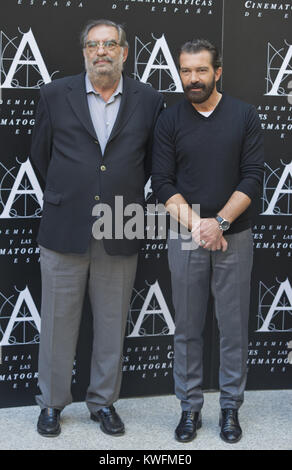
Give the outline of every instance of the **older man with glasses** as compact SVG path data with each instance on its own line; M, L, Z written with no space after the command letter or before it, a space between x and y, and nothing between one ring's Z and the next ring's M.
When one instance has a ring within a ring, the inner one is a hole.
M32 159L45 182L43 214L38 236L41 253L42 299L41 312L42 322L39 359L39 385L41 393L36 399L41 408L37 429L42 436L57 436L60 432L60 412L72 401L71 388L72 371L85 292L88 285L93 317L93 340L91 376L86 398L92 421L98 421L103 432L115 436L125 433L124 424L112 405L119 397L124 334L128 309L136 271L139 241L121 236L126 220L118 214L121 220L116 238L99 239L101 234L92 233L94 223L93 210L97 203L107 204L113 211L113 221L117 220L114 211L116 196L123 196L124 205L144 202L145 169L150 168L150 153L153 129L163 105L163 97L151 87L129 78L122 73L129 49L122 26L107 20L98 20L88 23L81 36L86 73L57 80L41 88L31 153Z

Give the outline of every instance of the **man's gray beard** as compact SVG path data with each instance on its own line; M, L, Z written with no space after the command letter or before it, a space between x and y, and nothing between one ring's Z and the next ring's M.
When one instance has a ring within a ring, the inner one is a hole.
M123 68L123 53L121 53L120 59L116 62L111 70L100 70L96 68L93 64L88 61L85 56L85 68L88 74L89 78L93 85L94 85L98 88L109 88L115 84L120 78Z

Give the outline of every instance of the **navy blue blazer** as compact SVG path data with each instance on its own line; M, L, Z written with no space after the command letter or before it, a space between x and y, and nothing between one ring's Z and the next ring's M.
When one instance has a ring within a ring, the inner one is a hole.
M108 204L112 209L114 218L114 208L115 196L123 196L124 205L135 203L143 204L144 198L145 170L151 167L152 136L157 118L164 105L163 96L150 86L124 76L124 86L118 115L103 155L90 116L85 88L85 73L56 80L40 88L40 95L32 141L31 154L32 163L38 170L45 182L43 212L37 240L40 245L59 252L83 253L87 250L92 234L92 228L96 218L92 213L93 208L98 202ZM105 250L111 255L130 255L139 251L140 241L136 239L131 240L123 239L104 239Z

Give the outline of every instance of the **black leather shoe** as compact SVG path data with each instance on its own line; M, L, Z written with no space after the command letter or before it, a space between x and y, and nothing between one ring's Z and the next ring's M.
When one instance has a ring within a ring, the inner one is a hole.
M180 442L189 442L193 440L197 435L196 431L202 427L202 420L200 412L182 411L181 419L175 431L175 439Z
M49 437L55 437L59 435L61 431L60 420L60 415L61 411L53 408L44 408L41 412L38 421L37 426L37 430L42 436Z
M125 432L125 428L123 423L121 419L115 410L114 406L112 405L109 407L105 407L99 410L95 413L91 413L90 418L94 421L100 422L100 427L103 432L110 435L115 436L122 436Z
M242 431L239 423L238 416L238 410L232 409L226 408L228 409L222 409L219 421L219 426L221 426L221 431L220 436L222 440L228 443L236 443L241 439L242 435Z

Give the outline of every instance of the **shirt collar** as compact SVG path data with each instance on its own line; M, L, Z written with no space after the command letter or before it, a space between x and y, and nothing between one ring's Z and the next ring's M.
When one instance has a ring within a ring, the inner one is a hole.
M87 94L94 93L94 94L99 96L100 94L94 88L89 78L87 73L86 72L85 79L85 84L86 92ZM121 75L118 85L115 91L112 96L114 97L118 95L123 93L123 75Z

